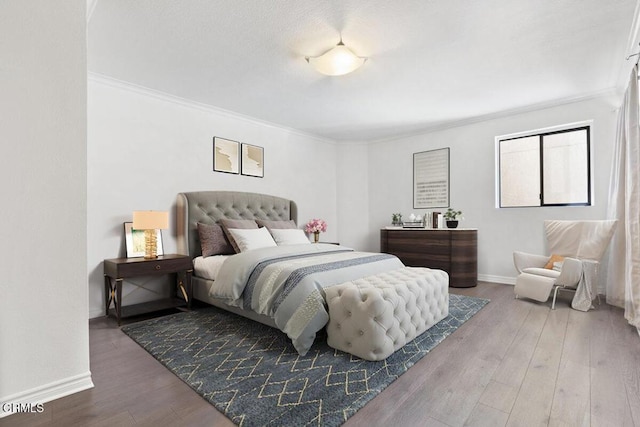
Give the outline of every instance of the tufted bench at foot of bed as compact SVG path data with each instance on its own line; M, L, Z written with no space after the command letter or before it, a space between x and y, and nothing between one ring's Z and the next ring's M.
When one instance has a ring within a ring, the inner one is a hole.
M416 267L405 267L340 284L325 289L330 321L327 326L327 341L330 346L368 360L376 361L384 359L447 316L449 305L448 285L449 277L445 271Z

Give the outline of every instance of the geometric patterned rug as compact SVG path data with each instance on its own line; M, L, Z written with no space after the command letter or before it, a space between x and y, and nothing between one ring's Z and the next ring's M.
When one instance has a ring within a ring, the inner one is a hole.
M490 300L450 294L449 316L425 332L383 361L370 362L331 348L326 343L326 337L319 333L315 343L306 356L300 356L286 336L280 331L214 307L207 307L122 326L122 330L182 380L239 426L300 426L304 425L339 426L482 308Z

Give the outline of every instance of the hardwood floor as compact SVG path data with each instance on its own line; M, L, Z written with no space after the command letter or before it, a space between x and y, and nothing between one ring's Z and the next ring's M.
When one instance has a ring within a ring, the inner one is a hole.
M622 310L604 304L587 313L571 310L567 298L560 300L555 311L549 305L514 299L512 286L481 282L476 288L450 290L454 293L490 298L491 302L477 314L346 422L345 426L577 426L640 426L640 336L624 319ZM110 426L123 425L162 426L228 426L233 424L120 331L113 320L101 318L90 321L91 367L95 388L45 404L43 414L19 414L0 419L0 426Z

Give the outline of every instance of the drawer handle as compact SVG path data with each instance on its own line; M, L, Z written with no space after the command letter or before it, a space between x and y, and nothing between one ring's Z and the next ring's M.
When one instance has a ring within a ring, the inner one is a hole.
M161 268L161 266L160 265L156 265L155 268L156 270L160 270Z

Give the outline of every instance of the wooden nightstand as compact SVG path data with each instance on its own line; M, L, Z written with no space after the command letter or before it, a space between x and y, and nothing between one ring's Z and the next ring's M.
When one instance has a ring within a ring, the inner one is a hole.
M190 309L192 290L191 277L193 270L190 256L172 254L160 256L155 259L133 258L104 259L105 296L106 302L106 312L108 316L112 302L115 306L115 314L119 326L122 318L149 312L184 306ZM159 275L176 274L177 287L171 298L153 301L122 307L122 284L124 279L133 277ZM179 289L185 300L179 298L174 295Z

